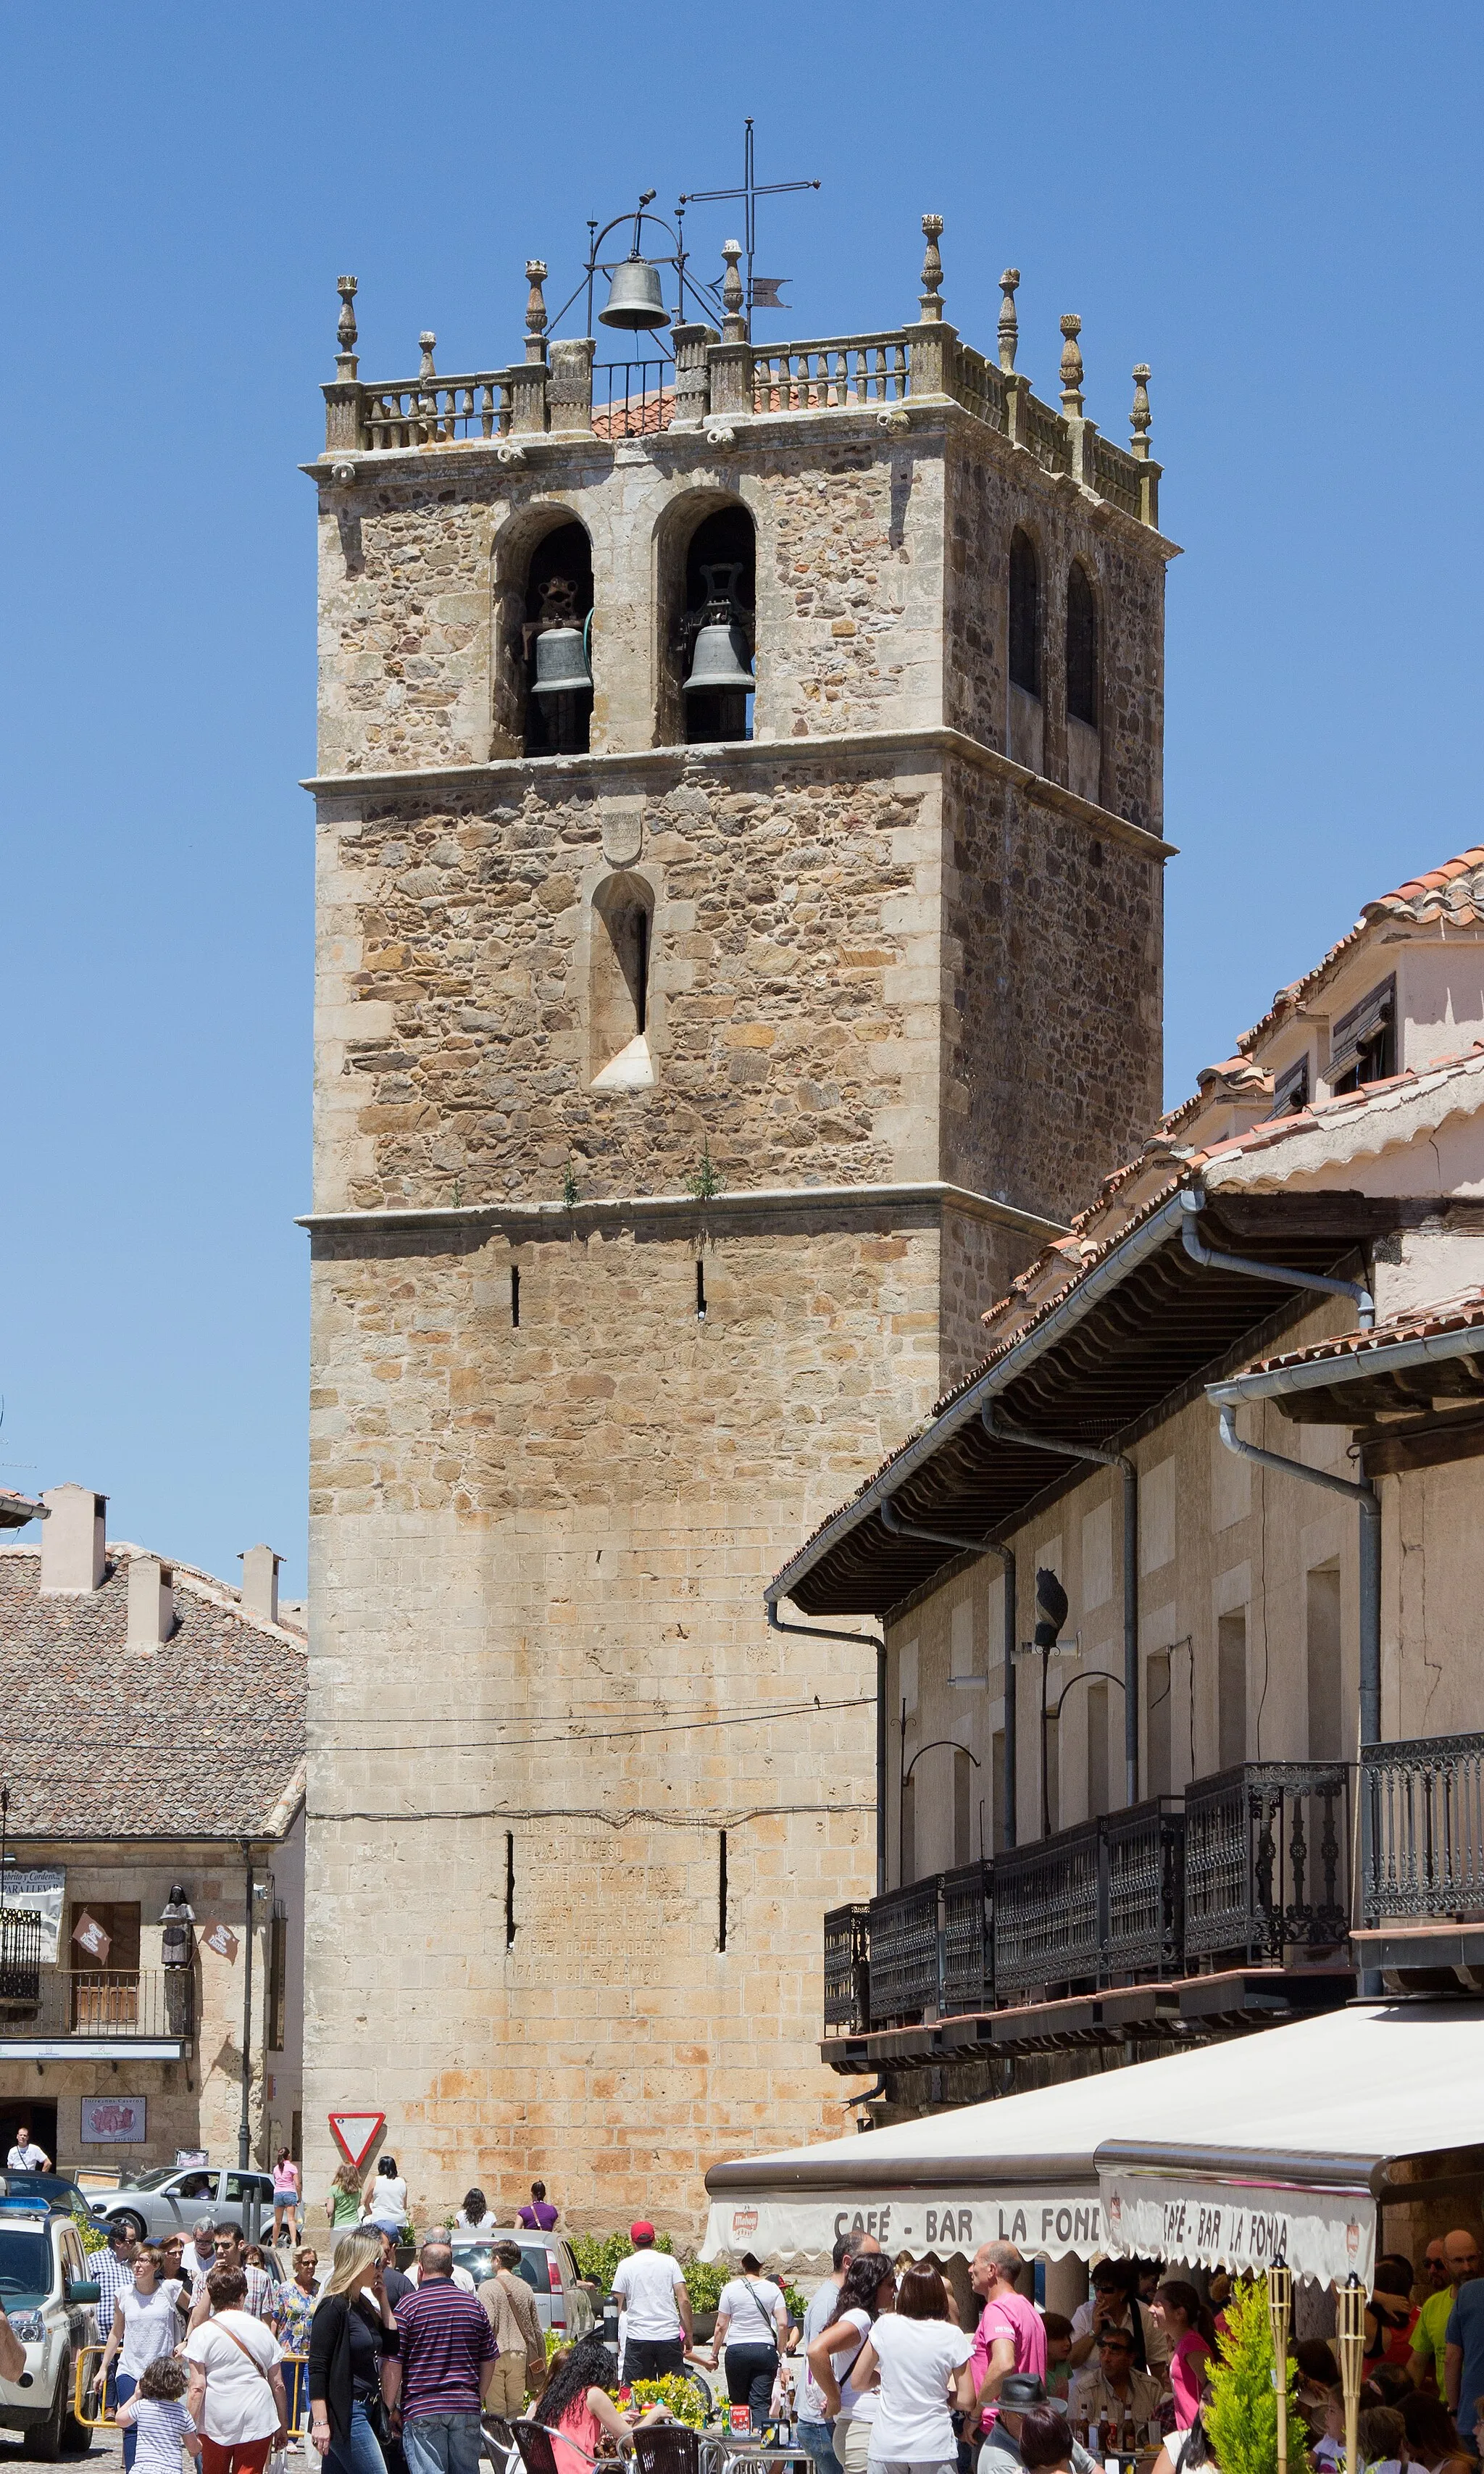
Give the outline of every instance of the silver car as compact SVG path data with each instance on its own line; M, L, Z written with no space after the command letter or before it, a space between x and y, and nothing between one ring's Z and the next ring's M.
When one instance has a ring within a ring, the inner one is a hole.
M518 2245L523 2255L518 2272L533 2291L543 2330L555 2331L565 2342L572 2342L591 2332L595 2324L594 2292L580 2278L569 2244L557 2234L533 2233L522 2228L479 2234L450 2232L454 2266L469 2271L476 2288L494 2274L496 2247L507 2244Z
M250 2204L256 2201L260 2226L271 2228L273 2195L271 2175L249 2169L199 2167L161 2168L142 2172L116 2190L92 2195L93 2214L102 2220L130 2222L142 2239L157 2239L177 2231L189 2234L203 2216L209 2215L219 2221L235 2221L248 2228Z

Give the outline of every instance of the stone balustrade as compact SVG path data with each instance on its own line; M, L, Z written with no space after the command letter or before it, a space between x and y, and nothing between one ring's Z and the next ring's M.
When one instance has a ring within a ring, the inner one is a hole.
M748 340L739 286L722 335L704 324L676 325L672 358L601 364L602 401L594 404L594 339L547 342L543 262L530 261L525 360L507 369L439 378L432 363L433 335L422 337L423 365L417 377L367 385L356 376L353 278L342 278L337 380L326 386L328 454L416 449L548 435L616 440L745 421L871 410L894 428L906 423L910 404L948 400L1010 439L1040 465L1147 525L1157 528L1160 466L1150 457L1148 368L1137 366L1130 448L1113 445L1083 413L1080 319L1062 318L1062 410L1042 402L1016 368L1018 270L1006 270L998 332L998 366L964 343L941 314L940 218L922 219L928 247L918 322L893 329L763 347ZM728 283L737 283L728 243Z

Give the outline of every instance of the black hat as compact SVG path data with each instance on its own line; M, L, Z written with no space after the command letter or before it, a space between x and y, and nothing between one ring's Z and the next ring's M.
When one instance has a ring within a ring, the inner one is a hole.
M1046 2389L1040 2378L1034 2374L1014 2372L1006 2375L1002 2382L996 2402L1000 2407L1017 2410L1045 2404L1046 2400Z

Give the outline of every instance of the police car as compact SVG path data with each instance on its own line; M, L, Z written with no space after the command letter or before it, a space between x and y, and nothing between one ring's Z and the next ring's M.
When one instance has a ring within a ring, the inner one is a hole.
M77 2354L94 2340L92 2307L100 2297L73 2216L39 2197L0 2197L0 2293L12 2332L25 2349L25 2369L16 2381L0 2380L0 2428L21 2432L27 2456L49 2461L90 2446L90 2430L77 2423L71 2410Z

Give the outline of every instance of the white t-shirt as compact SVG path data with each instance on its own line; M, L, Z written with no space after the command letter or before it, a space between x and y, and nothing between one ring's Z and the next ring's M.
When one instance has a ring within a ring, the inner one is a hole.
M368 2215L373 2221L398 2226L405 2220L406 2211L407 2185L403 2177L377 2175L371 2187L371 2199Z
M684 2333L674 2299L675 2291L684 2285L683 2271L673 2256L645 2246L621 2260L614 2277L613 2291L625 2304L621 2329L626 2339L653 2341L670 2341Z
M777 2284L767 2278L740 2276L724 2285L718 2300L718 2315L725 2314L729 2320L727 2345L776 2345L778 2341L777 2314L785 2309L783 2293Z
M14 2145L8 2153L7 2170L13 2171L41 2171L45 2169L46 2160L41 2150L32 2143L24 2148Z
M870 2340L880 2364L879 2400L869 2444L869 2459L929 2463L957 2463L957 2445L950 2418L947 2385L952 2372L971 2360L974 2345L970 2334L944 2319L916 2319L887 2313L873 2324Z
M124 2320L124 2337L117 2363L119 2372L137 2380L152 2362L173 2351L180 2339L182 2325L175 2306L183 2290L180 2281L172 2280L158 2284L147 2296L133 2283L119 2290L114 2302Z
M851 2324L861 2332L863 2344L833 2352L831 2358L840 2390L839 2419L873 2420L880 2398L876 2388L860 2392L854 2388L848 2374L864 2349L864 2341L870 2337L873 2325L869 2313L858 2306L839 2315L840 2320Z
M498 2229L498 2219L488 2211L479 2219L471 2219L460 2209L453 2220L454 2230L488 2231Z
M282 2350L265 2324L245 2312L234 2308L202 2323L186 2342L186 2361L205 2367L206 2389L200 2427L203 2434L223 2446L241 2445L271 2435L279 2429L279 2408L265 2372L282 2359Z

